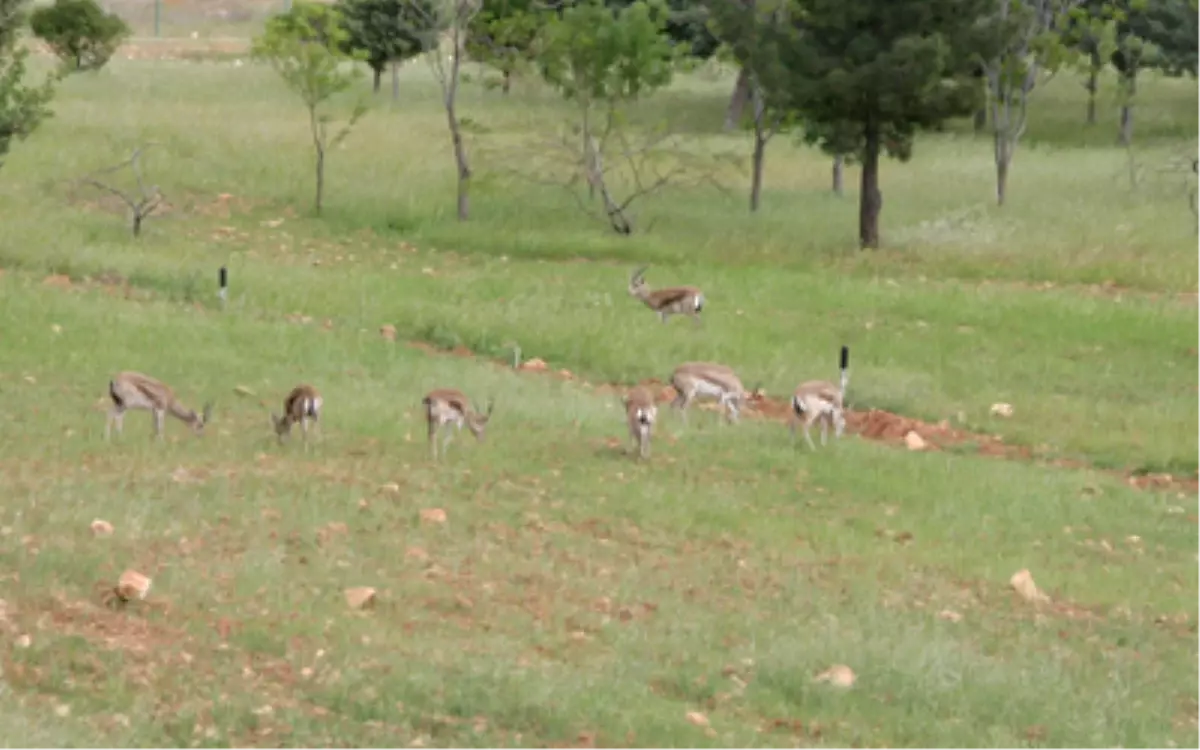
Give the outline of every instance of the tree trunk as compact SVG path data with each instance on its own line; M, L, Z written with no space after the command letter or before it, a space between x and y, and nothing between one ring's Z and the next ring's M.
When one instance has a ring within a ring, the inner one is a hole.
M132 233L134 237L139 237L144 216L139 212L135 211L132 222Z
M832 169L832 191L839 196L843 195L844 189L844 157L841 155L836 155L833 160Z
M752 181L750 197L750 211L755 212L759 209L763 175L766 140L760 131L755 133L755 139L752 162Z
M324 179L324 163L325 155L323 146L318 143L316 150L316 179L315 202L315 213L319 215L322 211Z
M745 106L751 95L750 77L748 71L743 68L739 72L728 106L724 127L726 131L735 129L741 122Z
M1007 194L1007 182L1012 153L1005 134L997 131L994 136L995 140L994 155L996 170L996 198L998 206L1004 206Z
M393 61L390 63L391 71L392 95L392 99L395 104L399 99L399 69L400 65L399 61Z
M874 249L879 247L879 217L882 206L882 200L879 188L879 175L880 135L877 124L868 121L864 129L864 147L861 173L859 230L860 236L860 247L864 249Z
M511 87L512 71L505 69L502 74L502 85L501 89L503 95L509 95Z
M1123 76L1122 86L1123 90L1123 98L1120 115L1119 143L1124 146L1131 146L1133 134L1133 115L1134 97L1136 93L1136 75Z
M1099 70L1094 64L1089 70L1088 80L1085 87L1088 92L1087 111L1087 118L1086 122L1088 126L1096 124L1096 98L1098 90L1098 78Z
M985 105L975 111L973 124L975 132L979 133L983 131L987 128L988 120L988 113L987 106Z
M752 158L752 181L750 199L750 210L753 214L758 210L760 203L766 145L771 134L764 129L765 106L762 95L762 91L754 80L752 94L754 109L754 146Z
M382 69L378 68L372 68L373 78L373 93L378 94L381 88L381 81Z

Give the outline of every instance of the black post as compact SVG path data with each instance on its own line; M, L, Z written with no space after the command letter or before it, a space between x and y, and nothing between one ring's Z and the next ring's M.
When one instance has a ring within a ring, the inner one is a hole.
M219 270L219 297L223 306L227 303L228 284L228 275L226 266L222 266Z

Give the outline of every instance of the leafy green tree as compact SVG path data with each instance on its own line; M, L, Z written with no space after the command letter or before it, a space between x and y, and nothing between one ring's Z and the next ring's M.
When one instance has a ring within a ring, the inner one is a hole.
M1133 113L1139 73L1144 69L1157 68L1170 75L1195 74L1197 63L1197 8L1194 0L1119 0L1113 2L1110 12L1116 21L1116 48L1111 59L1119 74L1121 103L1119 139L1125 146L1133 142Z
M27 137L51 114L49 103L53 96L55 76L48 77L40 86L32 86L27 81L26 61L30 52L21 46L19 36L26 23L25 9L29 0L0 0L0 167L15 142Z
M389 64L397 64L436 47L440 29L437 22L440 17L435 0L338 0L337 6L341 12L343 23L348 34L348 45L351 50L361 51L373 73L373 92L379 93L383 72ZM398 98L398 79L393 66L393 99Z
M1085 0L1069 12L1062 28L1063 43L1073 46L1078 50L1085 75L1084 87L1088 94L1086 124L1093 125L1096 121L1096 109L1100 75L1116 48L1116 26L1111 14L1112 4L1107 0Z
M487 63L498 70L502 77L501 89L504 94L509 94L512 77L535 58L537 41L545 14L537 0L481 0L479 13L472 18L467 37L466 52L474 59Z
M1026 130L1029 102L1034 89L1070 60L1074 48L1064 42L1064 36L1057 30L1066 24L1070 13L1081 0L994 0L993 28L996 38L991 54L983 55L983 69L989 95L996 173L996 197L998 205L1004 205L1007 195L1009 171L1020 140Z
M329 127L334 119L326 110L334 97L350 88L362 73L357 67L342 64L361 57L343 52L348 45L348 35L340 21L340 14L336 8L315 2L297 2L289 13L271 17L262 35L254 39L252 51L254 58L269 63L293 92L299 96L307 110L315 154L315 174L316 180L314 210L318 215L322 208L325 178L325 160L327 152L347 137L352 127L367 111L361 102L355 107L344 125L331 136Z
M882 197L879 186L879 161L884 154L903 160L910 158L916 131L941 126L946 120L971 114L980 102L980 90L975 77L979 54L989 51L996 38L993 15L996 0L795 0L786 8L794 22L767 28L766 35L779 54L779 64L759 72L760 84L807 124L805 138L833 154L853 155L861 165L859 241L863 248L878 247Z
M666 0L667 15L663 28L663 32L675 47L679 48L679 55L701 59L707 59L715 54L722 41L709 28L710 4L704 0ZM606 5L618 11L633 5L638 0L607 0Z
M629 235L634 228L627 211L633 200L668 183L661 174L648 184L637 184L630 195L620 200L613 194L606 172L607 154L610 144L619 144L620 156L626 163L637 162L651 150L650 144L631 146L624 130L624 110L630 103L668 85L673 76L676 53L664 31L667 18L666 7L660 2L640 0L616 12L599 0L584 0L569 6L545 25L541 41L542 50L538 60L544 79L577 108L577 119L573 125L572 160L580 164L590 191L601 195L607 220L616 232Z
M40 7L33 12L30 18L31 29L62 61L67 71L99 70L106 64L119 46L131 33L129 26L116 14L106 12L93 0L56 0L53 4Z

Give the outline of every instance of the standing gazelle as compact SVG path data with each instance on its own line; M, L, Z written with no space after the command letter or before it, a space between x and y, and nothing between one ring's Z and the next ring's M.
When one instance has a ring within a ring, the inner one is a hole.
M108 414L105 433L106 441L111 435L111 428L115 423L118 435L122 433L124 413L129 410L147 410L152 412L157 440L163 440L164 417L168 414L190 425L196 434L202 434L204 427L210 420L212 408L211 402L206 404L201 415L187 408L178 400L170 387L158 380L138 372L124 371L114 376L109 382L109 393L113 406Z
M630 436L637 451L638 459L645 459L649 457L651 434L657 415L657 408L654 399L645 388L636 387L623 399Z
M421 401L425 408L430 448L434 458L438 458L437 439L437 432L446 425L453 424L459 432L465 424L478 441L484 440L486 426L494 409L494 403L489 399L486 413L480 414L472 408L468 399L461 391L455 389L439 388L428 393ZM441 452L444 456L447 447L455 433L448 431L442 445Z
M634 271L629 282L629 294L640 300L649 308L659 314L661 322L666 323L670 315L688 315L697 325L701 322L700 317L705 301L704 296L699 288L692 286L681 286L650 290L643 277L648 267L643 267Z
M840 356L840 383L838 388L828 381L816 380L803 382L796 388L792 401L792 414L789 425L793 442L795 438L797 425L803 420L804 435L810 449L816 449L810 434L810 429L813 423L821 421L821 445L827 444L827 433L831 424L834 428L836 437L841 438L845 427L844 401L849 379L848 372L849 351L847 346L842 346Z
M686 422L686 411L692 401L698 397L715 398L724 409L729 422L736 422L740 411L750 394L744 388L740 380L731 368L720 364L704 362L688 362L680 365L673 371L670 382L677 393L676 398L671 402L671 406L680 409L682 418Z
M301 384L292 389L285 398L283 405L283 414L277 417L272 411L270 416L278 438L281 443L284 437L289 434L293 425L299 423L302 430L304 441L307 445L309 425L307 420L312 419L314 425L319 424L320 412L324 401L315 387L305 384Z

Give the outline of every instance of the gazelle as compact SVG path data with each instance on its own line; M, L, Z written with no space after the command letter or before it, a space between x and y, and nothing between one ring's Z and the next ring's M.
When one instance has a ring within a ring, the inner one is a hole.
M636 387L623 399L630 436L637 451L639 459L645 459L649 457L651 434L657 415L657 407L653 398L647 390L641 387Z
M437 441L437 432L446 425L453 424L459 432L465 424L478 441L484 440L486 426L494 410L494 403L489 399L486 413L480 414L472 408L468 399L460 390L441 388L430 392L421 400L425 408L430 448L434 458L438 458ZM447 432L440 451L443 455L455 432Z
M634 270L629 283L629 294L638 299L659 315L661 322L666 323L669 315L688 315L697 324L701 323L700 316L705 302L703 294L699 288L692 286L680 286L651 290L647 287L644 277L647 266Z
M308 438L309 419L318 425L323 400L316 388L306 384L301 384L292 389L284 399L282 415L277 417L272 411L270 415L275 431L280 442L289 434L293 425L299 423L301 427L305 444Z
M670 406L680 409L682 417L686 424L686 411L692 400L698 397L715 398L724 409L729 422L736 422L740 411L750 394L744 388L740 380L731 368L721 364L702 362L690 362L679 365L673 372L670 381L677 394Z
M191 426L195 434L202 434L204 427L210 420L212 408L211 401L205 405L201 414L187 408L178 400L170 387L158 380L138 372L124 371L114 376L109 382L109 394L113 404L106 421L105 440L109 440L114 423L118 434L122 434L124 413L129 410L147 410L153 412L155 433L158 440L162 440L165 417L169 414Z
M816 449L810 434L810 429L813 423L821 421L821 444L826 445L829 426L833 425L837 439L841 437L845 428L844 407L845 395L849 380L848 371L849 350L847 346L842 346L840 357L840 383L838 388L828 381L816 380L801 383L795 390L792 400L792 414L789 425L793 442L795 438L797 425L803 420L804 435L810 449Z

